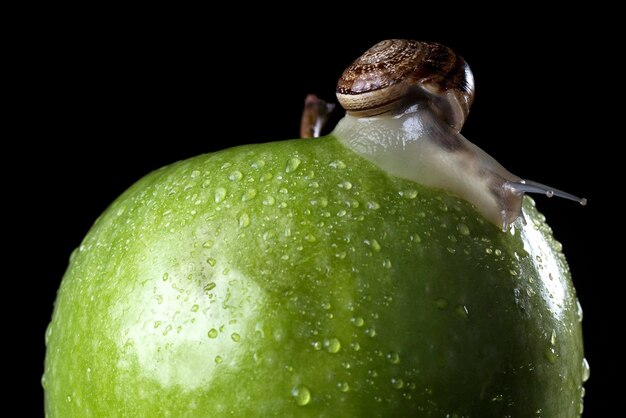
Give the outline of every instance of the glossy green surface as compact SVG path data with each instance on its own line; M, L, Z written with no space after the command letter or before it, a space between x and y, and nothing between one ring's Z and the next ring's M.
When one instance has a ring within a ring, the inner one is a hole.
M241 147L196 157L153 172L131 187L100 217L73 256L61 286L46 339L48 348L45 370L46 409L48 417L222 417L379 417L504 417L571 417L579 415L584 367L579 308L560 247L528 198L524 207L529 226L506 234L482 218L470 205L450 195L388 176L329 137Z

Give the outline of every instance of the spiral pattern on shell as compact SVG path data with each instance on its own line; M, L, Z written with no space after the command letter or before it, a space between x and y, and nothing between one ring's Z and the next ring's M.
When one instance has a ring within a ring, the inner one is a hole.
M463 125L474 97L474 80L468 65L463 59L448 47L436 43L397 39L381 41L368 50L345 70L337 85L337 96L340 103L348 113L357 116L373 116L393 110L408 102L425 98L430 101L431 106L440 112L449 124L458 130Z

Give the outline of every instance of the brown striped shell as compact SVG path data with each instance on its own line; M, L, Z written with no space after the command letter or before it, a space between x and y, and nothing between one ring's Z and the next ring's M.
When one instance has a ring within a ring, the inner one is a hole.
M349 114L359 117L368 117L400 109L407 104L426 99L432 108L439 112L448 124L459 132L467 116L474 97L474 80L470 68L462 58L449 48L438 43L422 42L412 40L392 39L380 42L368 50L346 69L339 80L336 91L339 102Z

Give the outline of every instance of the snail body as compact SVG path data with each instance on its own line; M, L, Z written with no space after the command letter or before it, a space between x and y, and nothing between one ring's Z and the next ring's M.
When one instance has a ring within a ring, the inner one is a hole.
M518 218L525 222L522 212L522 197L528 192L545 194L549 197L557 196L587 204L586 200L547 186L523 179L511 173L487 153L460 134L474 97L474 81L470 68L464 60L450 49L440 44L395 39L381 42L368 50L345 70L337 85L337 98L348 114L338 124L334 132L343 144L391 174L429 186L444 189L461 197L473 204L487 219L506 230Z

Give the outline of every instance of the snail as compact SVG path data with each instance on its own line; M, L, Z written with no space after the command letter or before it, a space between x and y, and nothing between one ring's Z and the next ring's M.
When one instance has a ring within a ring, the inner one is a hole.
M437 43L393 39L380 42L368 50L345 70L337 85L337 99L348 114L338 123L334 133L343 144L392 175L415 181L424 185L444 189L469 201L488 219L506 231L517 218L526 223L522 211L522 200L525 193L537 193L573 200L585 206L586 200L554 188L519 177L511 173L484 151L461 135L460 131L468 115L474 96L474 80L470 68L462 58L449 48Z

